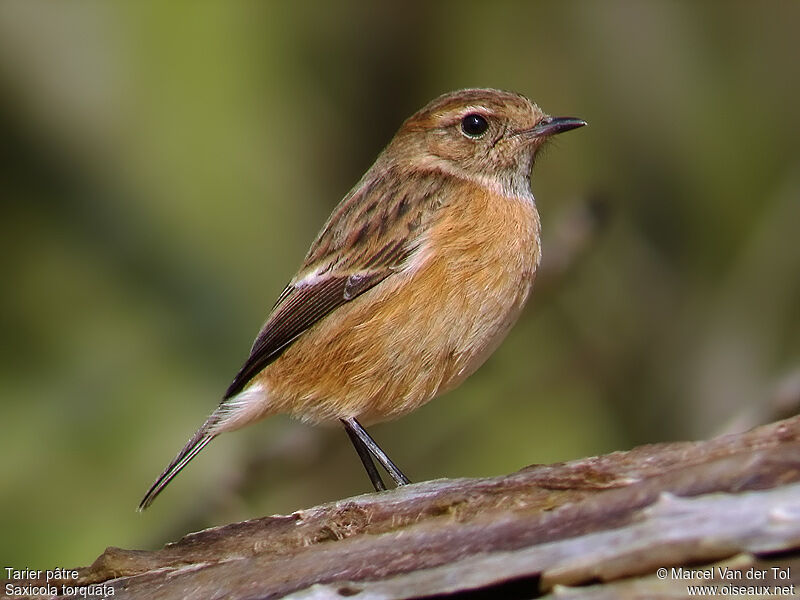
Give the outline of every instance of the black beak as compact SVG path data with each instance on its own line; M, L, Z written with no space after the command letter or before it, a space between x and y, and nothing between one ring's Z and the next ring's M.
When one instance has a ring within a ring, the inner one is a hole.
M545 137L561 133L587 125L587 123L582 119L570 117L548 117L542 119L536 126L529 130L522 132L526 136L538 138Z

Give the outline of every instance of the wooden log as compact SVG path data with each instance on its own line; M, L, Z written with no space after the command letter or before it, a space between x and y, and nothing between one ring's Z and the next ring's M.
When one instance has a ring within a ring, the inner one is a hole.
M706 441L647 445L628 451L552 465L534 465L507 476L479 479L434 480L380 493L367 494L281 516L267 517L193 533L157 551L107 549L91 566L79 569L79 579L69 585L94 585L99 599L112 587L116 598L146 599L209 598L332 598L343 597L400 599L482 591L490 597L528 598L549 595L580 598L682 597L691 585L796 586L800 571L800 416L747 431ZM726 580L726 575L741 575L741 581ZM766 577L746 580L763 572Z

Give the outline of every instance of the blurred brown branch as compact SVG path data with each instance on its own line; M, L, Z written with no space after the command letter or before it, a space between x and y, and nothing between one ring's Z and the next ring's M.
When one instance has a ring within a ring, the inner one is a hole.
M560 464L532 466L509 476L481 479L434 480L379 494L369 494L281 516L267 517L193 533L155 552L109 548L90 566L80 570L79 586L107 582L121 598L183 598L187 597L274 598L293 593L295 598L354 596L361 598L412 598L479 590L505 597L536 597L569 588L570 597L592 598L683 597L691 580L654 576L658 568L717 564L733 570L787 568L792 577L771 583L782 585L797 583L800 558L800 416L742 433L700 442L658 444Z
M603 193L596 191L581 198L555 215L549 227L550 233L546 235L542 260L537 276L537 296L541 293L543 288L549 289L557 286L567 273L577 266L596 242L609 220L613 209L609 200Z

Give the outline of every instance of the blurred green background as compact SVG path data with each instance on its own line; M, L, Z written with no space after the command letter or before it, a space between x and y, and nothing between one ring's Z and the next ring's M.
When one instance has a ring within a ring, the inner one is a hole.
M68 567L89 564L107 545L151 549L198 528L306 507L370 490L368 481L343 432L275 418L214 442L144 515L134 510L146 488L213 408L245 357L265 315L332 208L364 172L404 119L441 92L473 85L522 91L552 114L582 116L591 126L558 138L539 159L533 183L544 225L546 263L532 302L505 344L463 387L398 422L375 426L371 432L412 479L505 474L532 463L573 459L653 441L700 438L770 419L775 403L796 393L800 348L800 110L800 2L442 2L420 3L200 2L52 2L5 0L0 4L0 142L3 203L0 392L0 567Z

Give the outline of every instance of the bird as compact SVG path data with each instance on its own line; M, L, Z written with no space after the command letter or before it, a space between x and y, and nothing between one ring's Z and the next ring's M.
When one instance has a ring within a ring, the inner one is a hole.
M442 94L407 119L357 184L342 198L310 247L300 269L283 290L253 344L248 357L225 392L222 401L151 486L138 507L145 510L173 478L220 433L236 430L274 414L287 414L310 424L342 424L377 492L387 490L374 459L399 486L411 483L362 425L397 419L459 385L487 359L509 332L530 295L541 254L540 219L530 185L531 170L538 151L554 135L587 125L584 120L572 117L550 117L522 94L494 89L469 88Z

